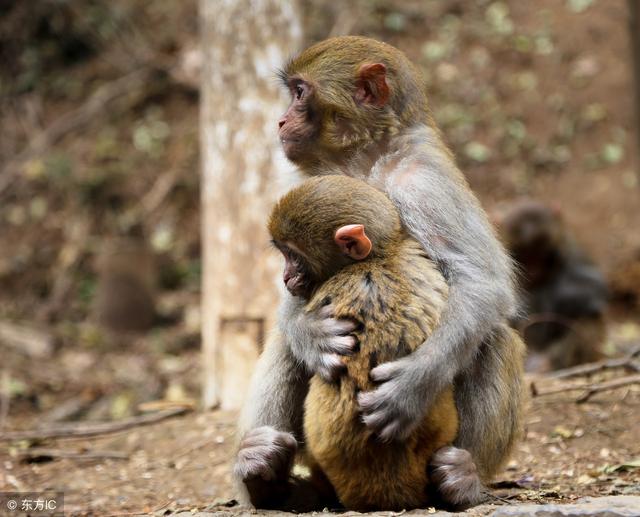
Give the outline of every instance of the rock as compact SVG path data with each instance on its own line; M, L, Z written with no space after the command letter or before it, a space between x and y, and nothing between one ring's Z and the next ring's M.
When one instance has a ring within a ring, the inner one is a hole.
M610 496L608 497L591 497L583 498L572 504L547 504L543 505L531 504L505 507L497 509L492 515L492 517L613 517L640 517L640 496Z
M589 497L583 498L571 504L528 504L496 507L492 505L481 505L470 509L463 513L454 513L424 509L395 513L387 511L383 512L374 512L363 514L355 512L317 512L306 514L297 514L274 511L257 511L237 506L231 507L220 506L213 508L208 508L203 512L187 512L181 511L171 515L174 517L255 517L261 515L272 517L280 516L301 517L305 516L322 517L387 517L401 513L405 517L545 517L640 517L640 496L611 496L607 497Z

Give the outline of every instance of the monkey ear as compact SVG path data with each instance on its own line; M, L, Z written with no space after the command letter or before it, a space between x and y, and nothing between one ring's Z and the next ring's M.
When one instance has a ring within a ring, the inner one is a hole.
M365 232L364 225L360 224L341 226L335 233L334 239L342 253L355 260L364 260L370 253L372 248L372 244Z
M388 101L390 94L390 89L386 79L386 66L381 63L374 63L372 64L363 64L358 70L356 82L356 91L354 97L355 101L360 104L369 104L378 107L383 107Z

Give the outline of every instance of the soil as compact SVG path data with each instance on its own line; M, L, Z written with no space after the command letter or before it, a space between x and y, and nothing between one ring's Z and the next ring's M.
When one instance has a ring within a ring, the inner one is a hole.
M49 440L37 446L64 451L125 453L126 459L54 459L43 457L29 460L19 459L25 443L0 445L0 489L25 491L49 489L64 492L65 508L69 515L119 515L160 511L167 513L194 509L236 511L230 469L234 451L234 412L213 411L178 417L152 425L90 439ZM496 479L489 503L496 506L526 502L570 502L585 496L618 495L640 495L640 444L638 440L638 416L640 412L640 388L636 386L598 394L586 403L576 404L576 392L533 398L527 412L524 438L516 447L512 459Z
M158 72L141 90L135 89L88 122L18 164L10 188L0 192L0 320L44 332L52 346L40 355L0 341L0 431L51 426L61 421L116 420L140 413L141 403L160 400L196 404L200 397L200 272L198 142L198 94L189 75L197 42L197 2L81 1L71 2L16 3L0 21L0 54L5 65L0 72L0 157L3 175L15 157L64 114L81 107L97 89L147 65ZM355 1L340 9L335 2L321 0L303 3L308 41L342 31L379 37L405 50L427 75L434 114L470 183L492 215L517 196L535 196L560 207L567 223L610 280L619 304L612 306L610 336L605 352L614 357L640 341L640 219L633 90L625 0L564 0L463 2L459 0ZM64 489L68 514L101 515L214 507L234 498L229 474L235 415L227 412L196 412L148 426L89 439L0 443L0 490ZM588 403L576 404L576 392L533 398L527 413L525 439L516 447L512 461L498 477L493 504L514 504L521 501L569 501L585 495L640 494L640 390L632 386L596 395ZM115 237L141 235L156 259L155 305L158 315L147 332L115 333L102 328L95 319L95 300L100 288L98 264L103 243ZM119 459L49 458L21 459L33 447L79 452L115 452L127 456Z

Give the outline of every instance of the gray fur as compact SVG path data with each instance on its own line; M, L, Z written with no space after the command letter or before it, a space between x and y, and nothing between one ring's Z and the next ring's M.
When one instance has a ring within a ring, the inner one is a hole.
M282 334L285 338L294 356L298 359L309 374L317 373L329 382L335 381L344 370L344 365L340 359L340 355L348 355L352 354L356 345L356 339L348 334L357 328L354 322L334 319L332 306L328 305L316 314L304 314L303 309L305 303L303 299L288 296L281 305L278 324Z
M444 447L435 452L431 464L433 468L431 479L437 486L441 497L450 504L458 508L464 508L478 504L486 498L486 494L478 476L477 470L470 453L466 450L454 447Z
M438 394L453 381L458 374L471 366L483 340L490 335L498 323L506 320L516 306L511 261L501 245L477 200L466 186L466 182L431 128L421 126L396 139L390 154L372 168L371 179L385 191L398 207L405 227L422 244L429 255L441 267L450 287L448 307L427 343L410 357L402 359L389 376L390 366L382 365L372 371L373 379L384 371L385 383L373 392L362 396L365 422L384 437L404 439L413 431ZM401 157L392 170L385 169L384 163L395 154ZM390 435L388 427L399 421L403 424L395 435ZM368 415L377 416L367 422Z
M518 431L522 396L520 370L522 352L518 340L509 339L509 331L504 324L517 308L511 261L498 241L486 216L434 129L421 125L394 137L380 150L365 151L347 167L333 172L362 178L386 193L398 207L405 227L421 244L441 269L450 286L448 307L428 341L410 356L372 369L372 377L383 383L377 389L359 396L365 423L387 440L404 438L411 433L443 388L455 382L456 402L461 422L456 446L470 452L473 461L461 462L457 456L442 455L436 469L440 474L442 495L453 504L465 497L474 501L482 480L487 480L507 457ZM242 424L245 430L261 425L270 425L279 430L292 432L298 436L309 372L323 371L329 378L335 373L326 354L340 354L342 348L335 320L323 325L320 317L303 313L290 296L283 303L280 325L286 339L269 343L261 359ZM378 158L373 163L367 159L370 155ZM480 466L476 472L472 468L474 462Z

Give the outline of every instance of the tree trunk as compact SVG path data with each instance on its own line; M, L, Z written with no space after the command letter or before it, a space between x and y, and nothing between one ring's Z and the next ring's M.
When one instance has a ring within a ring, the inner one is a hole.
M629 21L631 44L631 49L634 72L634 83L636 134L637 149L640 149L640 6L637 0L628 0L629 14ZM636 175L640 181L640 157L636 153Z
M201 127L203 220L202 225L203 259L203 298L202 302L204 379L204 407L236 408L240 405L255 361L258 355L266 329L272 326L278 295L277 283L281 266L280 257L269 248L266 220L274 200L286 189L291 168L280 151L277 139L277 120L285 108L286 100L274 74L299 47L301 31L295 3L290 0L200 0L201 30L204 60L202 82Z

